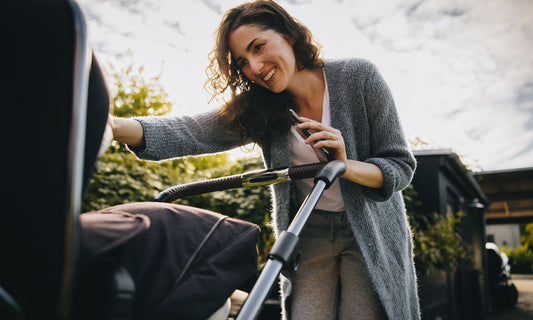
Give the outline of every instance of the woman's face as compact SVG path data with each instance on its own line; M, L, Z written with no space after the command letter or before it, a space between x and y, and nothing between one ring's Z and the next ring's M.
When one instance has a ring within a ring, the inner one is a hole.
M229 46L233 60L242 72L249 80L270 90L277 93L284 91L289 85L297 69L294 52L291 43L281 34L271 29L264 30L260 27L248 24L239 27L229 34Z

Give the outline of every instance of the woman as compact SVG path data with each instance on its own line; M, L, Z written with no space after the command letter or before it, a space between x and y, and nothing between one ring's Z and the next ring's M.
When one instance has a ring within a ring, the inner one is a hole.
M252 142L261 145L265 165L270 168L318 162L315 150L325 147L332 151L335 159L346 162L346 172L321 198L302 233L299 246L302 258L298 271L284 274L282 288L284 316L291 319L420 319L410 231L400 191L409 184L416 166L415 159L408 149L390 91L374 66L367 61L356 59L322 61L320 51L309 30L273 1L256 1L237 6L226 13L217 31L215 47L210 56L207 87L215 98L229 91L231 96L220 109L189 117L151 117L132 119L113 118L115 139L128 145L141 158L153 160L196 154L219 152ZM312 181L273 184L274 220L276 234L286 229L294 212L310 189ZM294 127L288 112L289 107L299 112L302 123ZM298 132L306 127L314 133L304 140Z

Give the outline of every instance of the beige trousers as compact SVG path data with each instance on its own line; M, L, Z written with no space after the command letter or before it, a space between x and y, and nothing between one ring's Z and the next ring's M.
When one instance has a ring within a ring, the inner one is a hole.
M313 212L300 236L299 249L301 253L301 260L298 270L294 273L290 311L291 320L307 320L311 319L322 320L329 320L386 319L385 313L372 285L362 256L355 240L348 230L345 213L330 213L322 211Z

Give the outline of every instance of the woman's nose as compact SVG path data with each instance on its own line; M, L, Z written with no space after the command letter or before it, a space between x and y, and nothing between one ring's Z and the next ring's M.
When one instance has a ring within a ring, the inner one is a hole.
M261 73L263 68L263 64L260 60L256 59L250 59L249 61L250 69L254 75L259 75L259 77Z

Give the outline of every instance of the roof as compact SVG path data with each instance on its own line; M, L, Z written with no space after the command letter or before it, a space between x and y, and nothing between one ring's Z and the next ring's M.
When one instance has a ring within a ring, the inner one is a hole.
M464 187L473 191L478 200L484 204L489 202L489 199L487 198L483 189L478 182L474 177L472 172L464 165L459 156L455 152L450 149L428 149L426 150L414 150L413 152L416 158L425 157L437 157L441 159L445 159L452 169L454 173L453 174L460 184Z
M528 167L524 168L519 168L502 170L474 172L474 176L482 188L491 203L490 207L486 215L486 220L488 224L503 223L512 223L533 222L533 167Z

